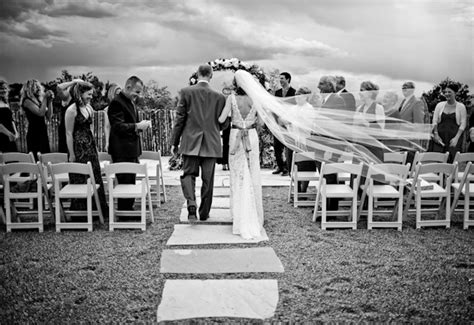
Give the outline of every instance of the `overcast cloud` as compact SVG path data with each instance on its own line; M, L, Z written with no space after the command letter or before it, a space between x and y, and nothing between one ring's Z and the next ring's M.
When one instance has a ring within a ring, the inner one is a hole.
M189 76L199 64L218 58L236 57L249 63L256 63L267 70L278 69L293 73L295 85L305 85L314 89L321 74L341 74L346 76L350 88L357 90L359 81L370 79L379 83L382 88L399 87L402 80L415 80L421 88L430 88L448 75L474 88L473 57L474 6L472 1L446 0L333 0L321 1L299 0L292 1L248 0L239 1L173 0L142 0L126 1L84 0L1 0L0 8L0 76L11 82L23 82L31 77L46 81L56 78L64 68L74 75L91 71L103 80L123 83L128 76L134 74L141 76L145 81L152 79L174 91L186 85Z

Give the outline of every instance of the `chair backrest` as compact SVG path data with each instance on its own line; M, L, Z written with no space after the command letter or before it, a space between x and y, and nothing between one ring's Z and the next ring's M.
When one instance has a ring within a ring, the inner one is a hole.
M111 155L106 152L98 152L98 157L99 161L109 161L111 162L112 160Z
M122 162L120 163L116 163L110 164L105 166L105 172L107 176L108 177L109 177L115 174L120 174L124 173L131 174L138 174L147 175L147 168L145 164L141 164L126 162Z
M385 152L384 155L383 159L384 163L396 163L404 165L406 163L408 152L404 151L405 152Z
M372 178L382 182L393 184L400 184L400 185L404 184L408 175L410 168L410 164L388 163L384 163L382 164L371 164L368 171L367 178L368 179Z
M454 176L454 174L457 169L457 163L450 164L448 163L433 163L423 164L419 163L415 168L415 174L414 181L424 174L432 173L440 175L440 180L443 184L443 178L447 178L447 185L450 186Z
M2 173L4 177L8 177L10 175L18 173L27 173L33 175L39 176L41 172L40 165L40 163L22 162L18 162L16 163L12 163L3 165L2 169Z
M142 153L139 159L143 159L156 160L161 161L161 154L160 150L156 151L142 151Z
M349 174L360 176L362 172L363 165L362 163L358 164L346 163L323 163L321 169L321 176L330 174L341 173L351 173Z
M63 163L68 162L68 155L65 153L54 152L56 153L47 153L41 154L43 153L38 153L38 158L41 163L46 166L47 164L51 162L52 164Z
M0 163L4 163L5 164L21 162L26 163L36 163L34 156L32 152L27 153L13 152L3 152L5 153L0 153Z
M305 161L315 161L316 159L316 157L315 152L294 152L294 157L293 162L296 163L302 162Z
M92 167L90 162L87 162L87 164L70 162L66 162L68 163L60 163L56 164L48 163L48 168L52 176L59 174L71 173L78 174L87 175L93 178L95 178L93 176Z
M427 152L419 153L421 152L416 152L413 163L414 167L415 166L419 163L425 164L428 163L444 163L448 162L449 152L444 153L434 152Z

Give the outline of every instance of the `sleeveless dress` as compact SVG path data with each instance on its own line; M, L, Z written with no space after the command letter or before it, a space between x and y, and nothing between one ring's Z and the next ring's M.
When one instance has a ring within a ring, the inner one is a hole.
M99 186L98 191L100 203L104 216L106 216L108 212L108 208L105 195L100 166L95 140L90 128L92 121L92 116L86 117L81 113L80 109L77 109L77 113L75 118L73 134L73 138L74 154L76 159L75 162L82 163L86 163L90 161L92 166L95 182ZM86 210L86 199L73 199L71 202L71 210ZM70 173L70 182L73 184L84 184L88 181L84 175Z
M39 116L30 111L28 108L22 105L28 121L28 127L26 139L27 139L27 147L28 151L32 152L37 160L37 152L46 153L50 152L49 138L48 137L47 128L44 116ZM26 100L32 100L27 98Z
M238 106L236 98L233 94L232 96L231 115L232 126L230 131L229 150L230 190L230 206L231 216L233 220L233 234L237 234L246 239L258 238L263 235L263 223L264 219L263 212L261 179L260 172L259 141L256 129L257 116L255 107L252 107L244 119Z
M461 152L462 141L464 136L462 134L458 142L455 147L451 147L450 144L451 139L454 138L458 131L459 127L456 120L456 114L455 112L448 114L443 112L441 115L441 119L437 127L438 133L444 144L444 147L432 140L432 151L437 152L449 152L448 163L452 163L455 155L457 151Z
M14 133L13 120L13 116L12 112L7 104L0 103L0 123L10 132ZM0 152L16 152L17 150L16 141L10 141L8 137L4 134L0 132Z

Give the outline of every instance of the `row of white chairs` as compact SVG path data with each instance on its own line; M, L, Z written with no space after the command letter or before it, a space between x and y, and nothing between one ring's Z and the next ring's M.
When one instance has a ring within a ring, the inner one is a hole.
M313 222L321 215L321 228L349 228L356 229L358 219L363 214L367 214L367 228L392 227L402 230L402 220L408 217L409 212L415 212L417 229L428 226L444 226L449 229L453 212L463 211L463 229L474 225L470 204L470 197L474 192L474 167L470 161L474 161L474 153L457 154L454 163L447 164L448 155L443 153L415 153L414 165L406 164L407 152L385 154L384 159L387 163L370 165L366 171L362 164L353 164L351 153L341 155L336 163L322 163L321 170L299 171L297 163L304 161L316 161L315 153L311 152L294 153L288 197L289 202L293 201L294 206L314 206ZM328 211L325 203L328 198L349 199L350 210ZM315 188L316 194L299 193L297 184L301 181L311 181ZM348 215L348 221L328 221L327 215ZM327 184L325 176L335 173L338 177L338 184ZM374 221L374 214L387 214L392 216L389 221ZM427 212L438 215L436 220L422 218ZM365 200L369 200L367 210L362 210ZM366 176L365 184L360 184L362 175ZM388 206L392 209L375 209L381 206ZM462 209L456 210L457 204L462 205ZM358 192L363 191L359 201ZM465 198L461 204L461 197Z
M92 200L95 199L99 220L103 225L104 221L97 192L99 185L95 183L91 163L83 164L65 162L68 155L60 153L38 154L39 162L35 162L32 153L0 153L0 171L4 189L5 206L6 216L0 208L0 219L7 225L7 232L16 229L37 228L41 233L43 229L43 215L45 208L42 203L46 202L56 226L56 232L65 229L85 229L92 232ZM150 218L153 223L153 206L151 196L151 185L148 170L154 171L153 179L156 186L157 203L166 202L166 195L163 177L160 153L145 152L140 158L141 164L129 163L120 163L112 164L107 160L103 165L105 190L108 194L109 200L109 231L120 228L136 228L146 230L146 203L148 203ZM141 198L141 211L115 211L114 199L125 198ZM86 211L77 211L66 210L62 199L82 198L86 200L87 207ZM139 181L135 184L117 184L115 175L120 173L135 173ZM69 184L69 173L85 175L88 184ZM32 200L37 199L36 210L32 210L32 203L27 210L20 211L17 207L22 199ZM136 215L142 216L139 222L134 221L130 222L118 221L117 216ZM87 214L87 222L71 222L71 215L84 214ZM26 222L19 217L23 214L31 214L38 217L35 221ZM14 184L34 184L17 192L12 192ZM54 214L53 208L52 196L54 196ZM147 168L150 163L152 168Z

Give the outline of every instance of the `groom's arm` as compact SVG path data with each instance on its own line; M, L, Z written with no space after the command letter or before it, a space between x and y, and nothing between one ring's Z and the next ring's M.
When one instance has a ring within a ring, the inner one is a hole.
M187 106L186 99L183 93L181 92L180 91L178 105L176 111L176 118L175 123L173 129L171 141L172 146L176 147L176 149L179 145L181 136L182 135L185 124L187 117Z

